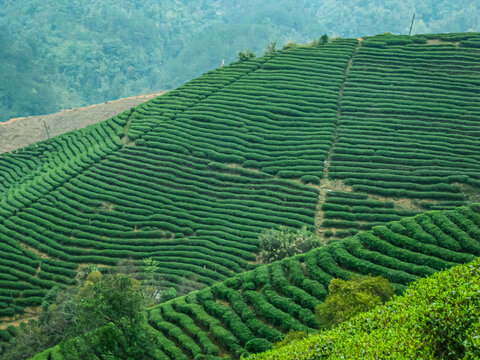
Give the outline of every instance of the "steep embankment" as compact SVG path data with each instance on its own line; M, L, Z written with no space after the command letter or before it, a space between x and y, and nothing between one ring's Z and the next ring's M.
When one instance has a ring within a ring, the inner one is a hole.
M177 89L101 123L0 156L0 234L2 262L0 266L0 316L13 316L41 303L43 297L54 284L69 284L80 264L114 265L119 259L131 258L138 262L149 256L159 260L162 285L192 289L222 281L253 266L260 231L277 226L308 227L325 236L341 236L433 207L440 209L462 204L478 194L480 171L480 126L477 34L428 36L444 42L429 43L425 37L383 36L376 38L334 40L330 44L295 47L212 71ZM400 201L395 203L388 197L397 196Z
M235 276L225 281L156 306L148 312L149 323L156 332L161 359L188 360L203 355L210 359L219 359L228 355L237 358L251 348L251 341L278 342L290 330L314 331L316 327L314 308L324 300L329 282L333 278L347 279L356 274L382 276L388 279L399 293L409 284L421 278L462 263L470 262L480 255L480 204L449 211L434 211L376 227L371 231L363 232L340 242L335 242L301 255L275 262ZM47 359L50 351L58 351L58 347L42 354L36 359ZM59 354L55 359L63 358Z
M131 97L85 107L66 110L53 114L11 119L5 122L0 122L0 153L11 151L20 148L60 135L70 131L88 126L110 118L117 114L127 110L164 93L165 92L157 92L155 93Z

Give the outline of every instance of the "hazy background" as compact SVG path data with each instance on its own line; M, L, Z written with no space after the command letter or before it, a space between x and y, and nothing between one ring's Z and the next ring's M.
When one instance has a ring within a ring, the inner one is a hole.
M260 56L270 41L277 41L278 46L291 41L306 43L326 33L331 36L356 37L388 32L399 34L407 34L413 12L417 13L413 33L426 33L480 31L480 1L464 0L343 0L123 0L94 0L90 1L70 0L0 0L0 122L15 117L50 113L65 109L176 87L188 80L221 65L223 59L228 63L235 59L238 51L250 48Z

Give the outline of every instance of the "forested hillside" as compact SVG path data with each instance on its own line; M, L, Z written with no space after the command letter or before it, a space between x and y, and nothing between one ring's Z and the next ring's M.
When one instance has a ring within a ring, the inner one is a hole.
M471 33L407 37L385 36L361 39L338 39L329 43L290 48L214 70L170 92L104 122L0 156L0 209L1 263L0 316L9 317L39 305L48 290L56 284L71 284L77 270L82 264L113 265L120 259L131 258L138 263L150 256L159 262L158 279L161 286L194 289L220 281L254 266L260 232L283 225L295 228L306 227L325 239L338 237L429 209L446 209L478 200L480 172L479 107L479 34ZM432 235L468 230L471 221L436 218L421 225Z
M331 0L231 1L218 0L184 1L177 0L159 1L150 0L140 1L72 1L32 0L28 1L0 1L0 122L13 117L43 114L176 87L208 70L219 66L224 58L227 64L235 59L238 51L252 48L257 55L261 55L271 40L281 44L293 41L305 43L326 33L331 36L352 37L388 32L408 34L411 17L416 12L413 33L480 31L479 4L468 0L414 1L370 1L352 0L339 2Z

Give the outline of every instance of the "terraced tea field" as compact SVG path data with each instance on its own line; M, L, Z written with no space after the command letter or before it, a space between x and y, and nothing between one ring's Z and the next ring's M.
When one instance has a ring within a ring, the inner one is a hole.
M149 256L160 262L159 279L163 286L182 285L185 289L214 284L254 266L259 232L280 225L311 228L326 237L341 238L366 228L430 209L446 209L477 199L480 174L479 105L480 91L478 34L431 37L381 37L370 39L337 39L326 45L297 47L211 71L175 90L106 121L0 156L0 315L4 320L41 304L42 298L54 284L70 284L80 264L113 265L120 259L131 258L138 262Z
M346 83L340 105L341 115L338 125L337 137L329 169L329 178L342 180L356 192L366 193L383 200L404 199L409 205L409 210L442 209L454 208L468 200L479 200L478 193L480 175L479 148L480 129L479 74L480 66L479 37L462 34L443 35L436 40L426 39L436 35L424 37L379 36L364 40L356 55ZM361 229L373 223L395 220L406 214L404 210L397 210L390 205L360 204L358 200L347 201L346 195L329 197L326 202L343 206L325 206L326 227Z
M335 242L302 255L289 258L242 273L224 281L159 305L149 310L149 324L157 333L158 359L195 359L202 355L209 359L219 359L229 355L235 358L248 353L249 342L261 339L273 343L281 340L289 330L315 331L317 327L315 322L314 307L324 301L331 278L347 279L356 274L382 276L389 279L399 294L409 283L456 265L471 261L480 255L480 204L467 207L462 207L452 211L434 211L375 227L370 231L363 232L340 242ZM49 353L58 354L58 347L49 350L35 359L48 359ZM53 359L62 359L61 354Z

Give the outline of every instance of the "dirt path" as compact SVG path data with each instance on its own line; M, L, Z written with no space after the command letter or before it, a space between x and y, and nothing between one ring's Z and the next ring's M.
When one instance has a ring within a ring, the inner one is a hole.
M0 122L0 153L11 151L58 135L108 119L122 112L138 105L166 92L164 91L127 98L75 109L66 110L53 114L10 119L8 122Z
M321 209L326 199L327 193L331 191L352 191L352 189L345 186L340 180L332 180L329 178L328 171L331 163L331 159L336 145L338 141L338 129L341 119L342 110L341 108L341 104L345 87L351 68L352 68L354 59L358 51L362 44L363 39L359 37L358 43L349 61L346 69L344 78L340 86L337 105L336 120L335 125L334 138L328 152L327 158L324 163L324 170L323 177L321 180L319 188L320 192L317 207L316 206L315 224L316 234L323 234L323 229L321 225L323 223L324 217L322 209Z

